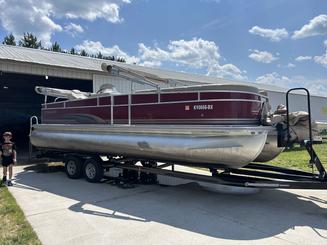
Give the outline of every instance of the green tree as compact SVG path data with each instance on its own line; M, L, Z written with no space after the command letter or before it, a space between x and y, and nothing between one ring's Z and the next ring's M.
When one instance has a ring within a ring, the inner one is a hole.
M108 60L115 61L115 57L113 56L104 56L103 59Z
M88 56L87 52L83 49L80 54L82 56Z
M96 58L101 59L103 59L103 56L101 52L99 51L96 56Z
M117 63L118 62L126 63L126 60L123 58L121 57L117 59Z
M76 52L75 48L71 48L70 53L71 54L75 55L76 54L78 53Z
M23 38L19 41L19 46L31 48L33 48L37 49L42 47L41 42L42 41L38 41L37 37L35 36L31 33L24 33L24 34Z
M2 43L6 45L9 45L16 46L16 43L15 38L12 33L9 35L8 35L5 37L3 42Z
M53 44L52 45L51 50L55 52L61 52L61 48L59 44L56 42Z

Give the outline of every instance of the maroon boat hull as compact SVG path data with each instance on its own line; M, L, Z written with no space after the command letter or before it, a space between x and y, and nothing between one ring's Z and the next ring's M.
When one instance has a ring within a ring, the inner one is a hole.
M160 91L144 91L129 95L97 94L85 99L78 99L42 104L42 124L34 127L31 134L31 142L36 147L76 152L96 153L111 156L122 156L140 160L151 160L167 162L190 164L200 166L215 166L219 168L240 168L257 158L266 144L267 136L274 128L262 126L262 113L265 108L266 97L262 96L255 87L233 86L207 85L209 86L199 86L164 89ZM62 95L57 90L52 93Z
M130 96L130 106L128 95L107 96L95 98L79 100L49 103L42 106L42 123L56 123L61 124L65 123L76 124L107 124L111 123L118 124L125 124L129 123L129 109L130 111L130 123L135 124L202 124L243 125L260 125L262 102L260 95L256 94L236 92L190 92L188 93L174 93L152 94L136 94ZM110 101L113 100L113 105Z

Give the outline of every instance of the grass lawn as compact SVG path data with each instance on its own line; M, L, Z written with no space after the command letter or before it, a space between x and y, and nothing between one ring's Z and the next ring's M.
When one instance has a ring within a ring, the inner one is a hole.
M310 158L308 153L306 149L303 147L298 146L300 145L295 145L292 149L288 150L284 150L278 157L267 163L271 165L283 167L309 171L311 172L311 167L308 167L308 163ZM323 164L326 170L327 168L327 137L324 137L323 142L323 144L314 144L313 147L317 154L320 160Z
M41 244L32 228L26 219L22 211L17 204L15 200L6 187L0 184L0 245L28 245Z

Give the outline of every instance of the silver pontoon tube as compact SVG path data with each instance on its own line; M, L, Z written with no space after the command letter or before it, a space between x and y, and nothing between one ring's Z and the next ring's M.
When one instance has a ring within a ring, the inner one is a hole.
M185 126L171 125L167 126L161 125L132 125L134 126L116 125L112 126L106 125L61 125L41 124L39 125L34 125L30 137L32 145L36 147L41 148L78 152L93 153L105 155L132 157L136 159L148 159L190 165L204 166L210 164L222 168L239 168L253 161L261 152L265 144L268 132L275 129L271 127L258 126L252 127L241 127L235 126L231 127L213 126Z

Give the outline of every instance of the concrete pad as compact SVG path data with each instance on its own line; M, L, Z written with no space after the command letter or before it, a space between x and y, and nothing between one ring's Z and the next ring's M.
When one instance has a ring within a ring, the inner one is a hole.
M166 187L154 185L139 185L131 189L123 189L107 183L97 184L92 184L82 180L70 180L63 172L51 173L37 173L16 168L16 178L15 185L10 190L23 210L29 221L44 245L61 244L211 244L223 243L228 244L327 244L327 191L301 191L265 190L255 193L246 195L213 193L195 184L187 184L176 186Z

